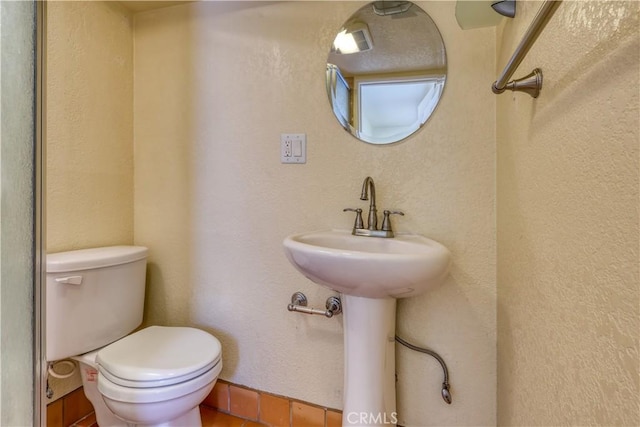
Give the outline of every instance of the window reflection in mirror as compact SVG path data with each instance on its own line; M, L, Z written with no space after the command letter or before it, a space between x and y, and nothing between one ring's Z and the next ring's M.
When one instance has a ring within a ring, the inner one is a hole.
M405 1L386 1L367 4L350 17L338 32L332 44L327 62L326 80L328 96L334 115L342 127L362 141L375 144L393 143L404 139L420 129L432 114L442 94L446 78L446 53L439 31L429 16L415 4Z

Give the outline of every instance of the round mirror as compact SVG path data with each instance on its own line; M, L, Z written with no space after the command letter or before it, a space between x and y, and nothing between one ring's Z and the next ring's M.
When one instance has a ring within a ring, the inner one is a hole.
M375 1L359 9L344 24L334 39L327 59L326 82L329 101L335 117L344 129L360 140L371 144L388 144L402 140L419 130L431 116L442 94L446 79L446 52L440 32L430 16L414 3L407 1Z

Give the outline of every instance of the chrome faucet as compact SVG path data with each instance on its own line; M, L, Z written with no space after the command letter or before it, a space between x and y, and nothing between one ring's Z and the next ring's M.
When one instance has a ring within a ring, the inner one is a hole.
M377 224L378 220L377 215L375 189L375 185L373 179L367 175L363 183L360 200L370 200L367 229L364 226L362 216L362 209L345 208L343 211L349 211L356 212L356 218L353 229L352 234L358 236L378 237L389 238L394 237L389 217L393 214L404 215L402 211L394 211L384 210L384 217L381 229L378 231Z

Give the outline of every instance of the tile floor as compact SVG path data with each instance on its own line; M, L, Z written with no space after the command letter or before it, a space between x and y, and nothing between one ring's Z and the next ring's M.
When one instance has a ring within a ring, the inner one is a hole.
M288 421L286 424L267 424L254 421L248 420L228 414L220 412L213 408L201 405L200 409L202 421L202 427L276 427L288 425ZM71 424L71 427L99 427L96 421L95 414L91 413L90 415L74 424ZM298 417L296 425L303 427L319 425L312 419L302 417ZM341 420L338 413L331 415L327 412L327 426L331 425L340 426Z
M228 414L223 413L201 404L200 409L202 421L202 427L254 427L263 426L261 427L270 426L267 424L262 424L258 422L247 420Z
M219 380L212 391L202 404L217 410L222 413L231 415L260 424L246 424L250 425L265 425L275 427L342 427L342 415L340 411L281 396L268 393L227 382L223 380Z
M212 408L202 405L201 404L200 409L202 421L202 427L255 427L260 426L264 427L269 425L246 420L235 416L219 412ZM74 424L70 427L99 427L96 421L95 414L92 414Z
M219 380L212 391L200 406L203 427L254 427L258 426L275 427L340 427L342 422L342 415L339 411L280 396L267 393ZM47 427L98 427L92 406L85 396L82 387L47 406Z

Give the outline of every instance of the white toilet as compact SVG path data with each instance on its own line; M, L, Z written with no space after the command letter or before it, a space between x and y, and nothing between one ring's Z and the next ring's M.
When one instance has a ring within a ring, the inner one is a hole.
M118 426L201 426L199 405L212 389L222 368L221 345L215 337L201 330L187 327L170 327L152 326L127 335L141 324L143 313L147 248L133 246L115 246L66 252L47 255L46 306L47 358L50 362L70 358L79 361L85 395L93 404L99 427Z

